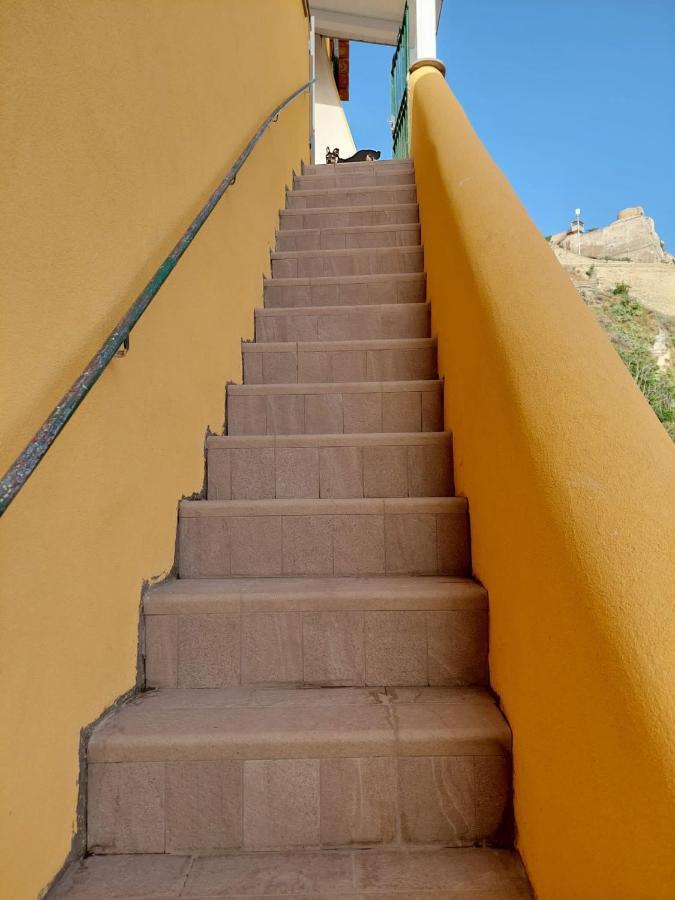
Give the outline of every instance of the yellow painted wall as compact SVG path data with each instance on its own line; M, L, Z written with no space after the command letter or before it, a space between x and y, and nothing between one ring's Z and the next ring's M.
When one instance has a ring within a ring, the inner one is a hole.
M440 74L427 66L412 75L412 154L415 161L434 335L438 337L440 370L446 381L446 428L453 431L457 489L469 498L475 574L490 590L490 673L514 733L515 807L519 846L538 896L544 900L655 900L675 897L675 449L509 185L480 142Z
M132 336L129 356L114 361L0 523L1 616L0 627L1 711L0 896L14 900L35 897L61 866L69 849L75 820L79 730L134 684L142 580L166 575L173 564L177 500L203 487L205 429L222 430L225 381L241 379L239 339L250 336L285 186L308 152L309 109L305 94L281 113ZM308 78L307 25L301 0L14 0L0 4L0 81L3 85L1 258L2 471L9 465L129 305L268 113Z

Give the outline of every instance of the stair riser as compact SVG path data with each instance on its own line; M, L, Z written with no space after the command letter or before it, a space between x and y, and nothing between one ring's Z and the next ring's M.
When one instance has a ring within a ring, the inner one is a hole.
M329 229L311 229L292 231L280 231L277 236L277 251L336 250L415 246L420 244L420 225L413 224L407 226L387 227L385 231L374 228L369 230Z
M208 448L208 499L215 500L250 499L329 499L407 497L444 497L453 495L452 458L450 447L436 444L384 445L330 445L325 441L323 446L288 447Z
M403 247L401 248L376 248L354 251L305 251L296 256L283 256L273 255L271 265L273 278L306 278L340 276L398 274L418 272L424 272L424 260L422 247Z
M334 173L341 174L381 172L414 172L413 162L409 160L379 160L375 161L366 161L354 163L340 163L335 166L324 164L307 164L302 167L302 176L317 175L324 175Z
M295 285L287 283L275 283L274 279L266 281L264 287L264 303L266 308L280 308L336 306L344 305L349 306L390 304L423 303L426 298L426 282L423 274L406 277L384 277L372 280L360 279L324 282L318 281L309 281Z
M104 763L90 763L88 773L88 848L98 854L203 852L241 848L254 851L389 845L441 845L458 847L489 840L497 833L505 813L509 789L509 759L503 756L378 757L273 759L205 759L196 746L194 760Z
M308 389L307 393L275 393L272 388L243 394L228 388L227 420L228 435L295 434L337 434L428 432L443 431L442 396L440 387L431 391L404 390L398 391L369 390L357 393L338 390L328 393L313 393Z
M394 171L384 172L380 171L372 173L365 172L357 173L347 173L341 172L325 174L294 176L293 187L297 190L317 190L353 187L358 189L380 186L414 185L415 181L414 173L410 171L398 172Z
M342 228L407 224L417 224L419 219L417 203L400 205L375 207L343 207L331 209L280 210L279 225L280 231L289 230L333 228Z
M256 344L247 344L243 357L244 382L250 385L308 383L371 382L411 380L427 380L436 378L436 346L410 349L336 350L290 350L281 352L255 349Z
M330 189L323 191L293 191L287 194L287 209L308 209L332 207L384 205L393 204L409 204L417 202L416 189L414 184L409 185L374 188Z
M470 569L468 521L465 514L393 514L335 514L223 516L209 515L179 518L178 569L181 578L213 578L233 576L326 575L344 576L392 574L467 575Z
M330 600L318 611L289 610L290 604L256 603L248 604L263 611L145 616L146 679L148 688L179 688L192 689L249 686L422 686L483 685L487 679L487 614L485 610L435 610L411 609L362 611L331 608Z
M256 310L255 327L255 342L316 341L328 341L427 338L430 333L430 310L427 304L414 303L410 304L392 304L383 308L359 307L331 308L323 312L319 310L290 310L282 315L263 310Z

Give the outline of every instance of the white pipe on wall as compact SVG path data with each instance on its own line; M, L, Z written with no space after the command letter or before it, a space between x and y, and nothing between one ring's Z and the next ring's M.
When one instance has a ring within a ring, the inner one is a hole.
M437 55L437 48L436 35L442 0L409 0L409 20L410 62L413 63L420 59L435 59Z

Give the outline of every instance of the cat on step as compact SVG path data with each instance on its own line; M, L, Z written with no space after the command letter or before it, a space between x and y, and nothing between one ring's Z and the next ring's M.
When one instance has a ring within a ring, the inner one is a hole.
M332 149L327 145L326 152L326 164L347 163L369 161L374 161L380 159L381 152L377 150L366 149L357 151L355 154L348 158L344 159L339 157L339 148Z

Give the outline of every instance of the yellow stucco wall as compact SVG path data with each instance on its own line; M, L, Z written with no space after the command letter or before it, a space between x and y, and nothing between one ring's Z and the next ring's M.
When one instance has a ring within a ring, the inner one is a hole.
M675 449L512 190L483 147L440 74L427 66L412 75L412 154L415 161L434 335L438 336L440 372L446 379L446 428L453 431L457 489L469 498L475 573L490 591L490 675L514 732L515 806L519 845L539 899L546 900L655 900L675 897L675 557Z
M261 304L261 286L286 185L308 151L309 109L304 94L272 126L134 333L128 357L114 361L0 523L1 616L0 627L1 711L0 896L18 900L35 897L59 869L69 849L75 820L80 729L135 683L140 592L143 580L165 575L173 564L177 500L203 487L205 428L223 429L225 380L241 380L239 338L252 336L253 307ZM301 0L15 0L0 5L0 80L3 84L1 313L2 471L9 465L118 320L268 113L308 78L307 25Z

